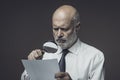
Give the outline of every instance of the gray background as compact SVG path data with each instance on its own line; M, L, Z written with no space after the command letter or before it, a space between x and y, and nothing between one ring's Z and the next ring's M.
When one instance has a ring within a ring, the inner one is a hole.
M22 1L8 0L10 1L1 1L0 4L0 79L3 80L20 80L20 78L21 74L24 69L22 63L21 64L21 59L26 59L28 54L34 49L38 48L42 48L42 45L45 41L53 39L52 34L51 24L51 20L52 14L57 7L63 4L70 4L76 7L80 13L81 19L81 28L79 34L80 39L85 42L96 47L102 51L103 51L106 59L105 63L106 73L106 80L120 80L120 60L119 58L120 54L120 50L119 46L120 42L120 35L119 37L120 31L119 32L120 22L120 6L118 1L114 0L62 0L42 0L36 1L32 0Z

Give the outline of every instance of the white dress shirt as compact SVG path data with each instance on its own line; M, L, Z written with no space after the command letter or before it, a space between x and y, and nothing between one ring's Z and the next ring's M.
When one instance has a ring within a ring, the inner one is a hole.
M82 42L78 39L76 43L70 48L69 49L68 48L69 52L66 56L65 58L66 62L66 72L68 72L72 79L73 80L104 80L104 72L103 68L104 62L104 57L103 53L99 50L87 44ZM56 59L57 57L58 63L62 55L62 50L58 45L58 50L57 52L53 54L54 53L45 53L43 57L43 59ZM22 78L25 77L26 73L27 74L25 70L24 73L22 75L21 80L26 80L24 79ZM28 80L30 80L29 78Z

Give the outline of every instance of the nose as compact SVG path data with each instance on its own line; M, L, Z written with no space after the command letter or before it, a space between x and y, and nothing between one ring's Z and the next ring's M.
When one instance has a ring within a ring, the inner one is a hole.
M59 37L57 38L62 38L64 35L61 29L59 29L58 32L57 36Z

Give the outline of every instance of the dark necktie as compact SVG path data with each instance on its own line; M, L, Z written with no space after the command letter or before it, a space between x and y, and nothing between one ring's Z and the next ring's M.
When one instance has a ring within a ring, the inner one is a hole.
M59 62L60 71L63 72L65 72L66 63L65 62L65 57L66 55L69 51L66 49L65 48L62 52L62 56Z

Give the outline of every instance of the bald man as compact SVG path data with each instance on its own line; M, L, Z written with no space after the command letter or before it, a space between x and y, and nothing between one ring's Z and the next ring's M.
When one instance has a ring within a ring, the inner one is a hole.
M52 22L53 33L54 39L58 47L58 51L57 52L53 54L49 54L45 53L43 56L43 59L52 59L57 58L59 64L61 61L62 55L65 54L66 54L65 59L65 69L63 70L62 71L60 67L60 72L56 72L55 76L56 80L104 80L104 72L103 68L104 62L104 56L102 52L94 47L87 44L81 41L80 40L78 37L78 32L80 28L80 17L78 12L73 6L69 5L62 5L53 13ZM28 55L28 59L31 60L35 59L40 56L42 55L42 51L39 49L37 49L33 51ZM26 78L26 79L30 80L29 73L27 75L27 73L25 70L24 73L22 75L21 80L25 80L25 76ZM67 50L67 53L62 52L65 50ZM53 56L54 54L54 58Z

